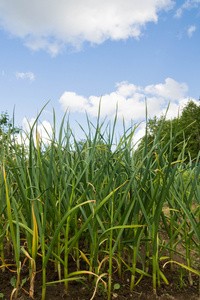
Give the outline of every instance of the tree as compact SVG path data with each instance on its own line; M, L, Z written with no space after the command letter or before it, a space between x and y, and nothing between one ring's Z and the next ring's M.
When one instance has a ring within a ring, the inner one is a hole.
M0 146L2 146L9 135L14 136L14 135L19 133L20 129L13 124L12 120L9 119L9 116L7 112L2 112L0 118Z
M197 155L200 150L200 106L195 104L192 100L190 100L185 107L182 112L182 114L180 120L180 127L184 132L188 145L187 146L187 150L190 154L192 158L196 158Z
M0 118L0 134L1 136L4 132L4 134L8 134L9 131L12 134L19 133L20 129L14 126L15 125L11 122L13 121L9 119L9 116L7 112L2 112Z
M179 118L175 118L171 120L166 120L164 116L157 118L156 115L153 119L149 119L147 123L147 133L148 147L150 151L150 149L156 136L159 134L159 147L162 148L166 145L172 137L175 137L173 144L173 159L177 159L183 148L184 142L186 142L185 155L189 160L189 156L193 159L196 158L200 150L200 105L195 104L192 100L189 100L186 106L183 108L181 116ZM145 143L145 135L141 141L139 145L139 149L143 148Z

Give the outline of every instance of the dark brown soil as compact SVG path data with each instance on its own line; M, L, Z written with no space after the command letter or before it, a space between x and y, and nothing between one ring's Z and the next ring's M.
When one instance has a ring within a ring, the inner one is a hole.
M136 286L132 292L130 290L130 274L128 271L124 272L122 277L120 280L116 271L113 275L112 288L112 295L111 299L121 300L128 299L139 299L143 300L150 299L172 299L183 300L198 299L198 277L193 275L194 284L190 287L186 273L181 280L180 270L178 270L176 266L172 272L169 268L168 264L163 271L170 284L168 285L161 281L161 287L157 289L157 296L154 295L152 285L152 278L143 277L140 283ZM87 282L88 278L86 274L86 280L81 282L73 281L69 282L69 289L68 293L65 292L63 283L52 285L54 286L48 286L46 290L46 300L56 300L60 299L75 300L88 300L92 297L95 287L93 283ZM11 278L17 274L6 268L5 272L0 271L0 295L5 299L10 299L13 288L10 282ZM28 277L28 262L27 260L21 271L21 282L24 278L28 278L26 282L20 290L18 294L18 299L22 300L29 299L29 289L30 281ZM35 280L35 284L34 299L38 300L41 299L42 274L41 269L41 262L40 259L37 263L37 272ZM50 262L47 269L47 282L58 280L57 274L54 269L54 264ZM107 294L102 284L100 284L95 295L94 300L100 300L107 299ZM69 263L69 272L77 271L75 263L72 259ZM7 253L6 264L10 264L13 263L13 255ZM82 271L87 268L82 261L81 266ZM113 289L116 282L118 285L118 289ZM102 278L107 282L108 278L106 276Z

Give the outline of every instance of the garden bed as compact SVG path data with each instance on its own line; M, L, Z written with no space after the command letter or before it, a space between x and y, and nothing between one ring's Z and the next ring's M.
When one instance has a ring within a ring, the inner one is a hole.
M192 276L194 282L193 287L189 285L188 279L185 271L180 269L178 266L174 266L174 270L170 271L170 265L167 265L164 270L164 273L170 284L168 285L161 281L161 287L157 289L157 296L153 295L152 278L144 277L134 289L133 291L130 291L130 271L122 272L123 275L121 279L119 277L115 267L113 269L114 272L112 278L112 299L121 300L130 299L139 299L143 300L150 299L175 299L179 300L188 299L186 300L198 299L198 276ZM93 295L95 288L94 284L88 281L87 275L85 281L80 282L74 281L69 282L69 290L66 294L63 283L55 284L51 286L47 286L46 293L46 300L58 300L62 299L71 300L89 300ZM0 272L0 294L4 300L9 300L14 288L14 278L16 273L11 272L16 268L9 267L5 272ZM29 275L28 260L26 260L21 271L21 282L25 282L22 288L20 288L18 295L18 299L22 300L29 299L29 288L30 284ZM35 279L35 284L34 299L37 300L41 299L42 287L42 271L41 273L42 264L40 258L37 262L37 273ZM48 265L46 282L50 282L58 280L57 272L55 272L55 267L53 263L49 261ZM103 284L99 283L94 299L95 300L102 300L107 298L107 294ZM69 273L76 271L75 261L71 258L69 261ZM12 253L6 255L6 265L14 264ZM85 263L81 261L81 269L87 268ZM107 275L103 278L107 283ZM122 271L126 271L124 267ZM151 268L149 271L151 275Z

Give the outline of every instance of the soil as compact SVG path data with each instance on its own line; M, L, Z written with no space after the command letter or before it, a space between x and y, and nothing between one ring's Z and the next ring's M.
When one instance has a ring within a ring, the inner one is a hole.
M181 280L180 270L175 266L173 271L170 270L169 264L162 270L169 282L169 286L162 282L161 285L157 290L157 295L154 295L152 285L152 278L144 277L131 293L130 288L130 271L122 272L123 276L120 280L117 272L113 273L112 289L112 294L111 299L121 300L130 299L150 300L155 299L162 299L193 300L198 299L198 276L192 276L194 281L193 286L189 285L188 279L186 273ZM71 281L69 284L69 289L67 294L65 291L63 282L52 286L48 286L46 289L46 300L60 300L64 299L69 300L87 300L91 299L95 289L94 283L85 281L83 282ZM3 300L14 299L11 295L13 290L13 287L10 282L11 278L17 274L10 270L16 271L16 269L9 267L3 273L0 269L0 299L3 295ZM30 281L28 277L28 261L26 261L23 266L21 272L21 281L26 278L28 279L18 293L18 299L23 300L30 299L29 292ZM41 269L41 262L40 258L37 262L37 273L35 279L34 299L37 300L41 299L42 274ZM48 263L46 282L49 282L58 280L57 273L52 262ZM103 288L103 284L100 284L96 292L94 299L99 300L107 299L107 295L105 289ZM5 261L7 265L13 263L13 253L6 252L6 256ZM69 262L69 273L76 271L76 265L72 257ZM87 266L81 260L81 269L86 270ZM108 278L106 275L103 279L107 282ZM115 271L115 265L113 268L113 272ZM88 280L88 276L86 275L86 280ZM151 275L151 270L149 272Z

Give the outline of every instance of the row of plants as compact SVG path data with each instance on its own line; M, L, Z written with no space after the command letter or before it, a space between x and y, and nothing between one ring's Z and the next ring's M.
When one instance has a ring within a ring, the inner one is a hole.
M55 123L55 113L53 118L52 135L46 145L37 131L37 124L41 111L22 144L18 144L8 131L1 146L0 173L0 255L2 272L9 267L4 258L4 250L5 239L13 246L17 281L12 295L16 300L22 279L20 274L24 259L29 259L30 297L34 298L34 284L37 273L37 258L42 257L42 299L45 299L46 286L63 282L66 293L71 280L85 280L94 287L93 299L99 285L103 283L107 299L111 299L112 287L113 265L117 264L118 277L123 278L124 271L130 273L130 290L140 283L145 276L151 277L154 294L163 280L168 285L168 280L165 275L165 265L170 264L171 270L175 264L187 270L190 284L192 285L192 274L200 275L199 265L193 265L193 259L200 256L200 168L198 155L195 164L191 160L185 164L185 140L177 160L173 159L173 150L176 144L176 132L171 132L169 140L164 146L160 142L159 136L162 129L162 123L153 142L149 145L147 135L142 149L134 152L133 136L137 126L126 129L124 124L124 132L119 141L115 142L116 115L112 125L100 121L100 113L95 125L88 120L88 131L84 129L85 139L77 142L65 115L57 133ZM46 270L50 261L54 262L58 280L53 282L46 282ZM69 273L69 256L73 256L77 271ZM186 263L178 263L177 256L181 257ZM80 261L84 261L87 266L82 270ZM162 237L164 233L165 243Z

